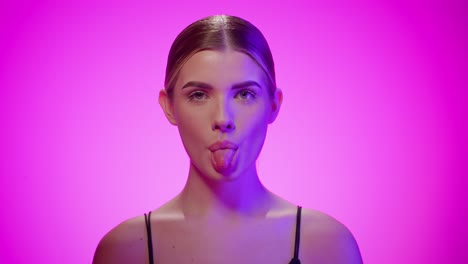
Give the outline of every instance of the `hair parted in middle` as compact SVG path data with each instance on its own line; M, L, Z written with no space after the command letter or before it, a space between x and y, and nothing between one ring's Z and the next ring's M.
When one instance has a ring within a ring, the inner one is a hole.
M227 15L214 15L196 21L184 29L175 39L171 47L168 57L165 80L165 88L170 98L172 98L173 90L180 70L188 59L189 59L196 53L203 50L217 50L221 51L230 49L244 53L253 59L263 70L267 77L269 96L273 96L276 86L276 82L274 64L273 58L268 44L265 38L258 28L249 22L239 17Z

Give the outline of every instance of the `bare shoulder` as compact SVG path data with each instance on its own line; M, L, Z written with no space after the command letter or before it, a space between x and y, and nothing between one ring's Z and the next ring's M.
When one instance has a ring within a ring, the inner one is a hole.
M139 216L127 220L121 223L109 231L101 240L98 245L94 255L93 264L112 263L146 263L148 254L147 247L146 229L145 225L144 216Z
M348 228L337 220L330 216L319 211L307 209L303 209L301 225L301 234L300 257L303 263L318 263L341 264L361 264L362 260L357 242Z

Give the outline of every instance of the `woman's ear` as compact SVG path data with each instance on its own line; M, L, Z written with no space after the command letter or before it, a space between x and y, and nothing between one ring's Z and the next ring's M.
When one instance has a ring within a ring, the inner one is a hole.
M174 114L172 102L170 98L165 89L162 89L159 94L159 103L167 118L170 123L174 125L177 125L176 119Z
M276 119L279 113L283 99L283 95L282 91L278 88L276 88L271 104L272 109L270 116L269 124L270 122L270 124L274 122Z

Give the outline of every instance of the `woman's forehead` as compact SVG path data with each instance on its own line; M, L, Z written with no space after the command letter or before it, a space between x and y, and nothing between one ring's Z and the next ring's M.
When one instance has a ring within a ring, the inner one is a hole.
M191 57L187 61L180 70L176 86L179 87L190 81L194 81L207 82L214 86L221 85L227 85L230 83L235 83L249 81L264 82L265 74L258 64L249 56L241 52L228 49L220 51L216 50L204 50L196 53Z

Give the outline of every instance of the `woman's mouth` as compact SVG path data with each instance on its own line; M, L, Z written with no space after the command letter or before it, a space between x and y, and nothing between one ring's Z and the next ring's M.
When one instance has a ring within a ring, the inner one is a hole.
M212 152L211 159L212 164L215 170L219 172L224 172L230 169L232 164L233 159L238 147L237 145L231 142L227 141L218 141L209 147L210 151Z

